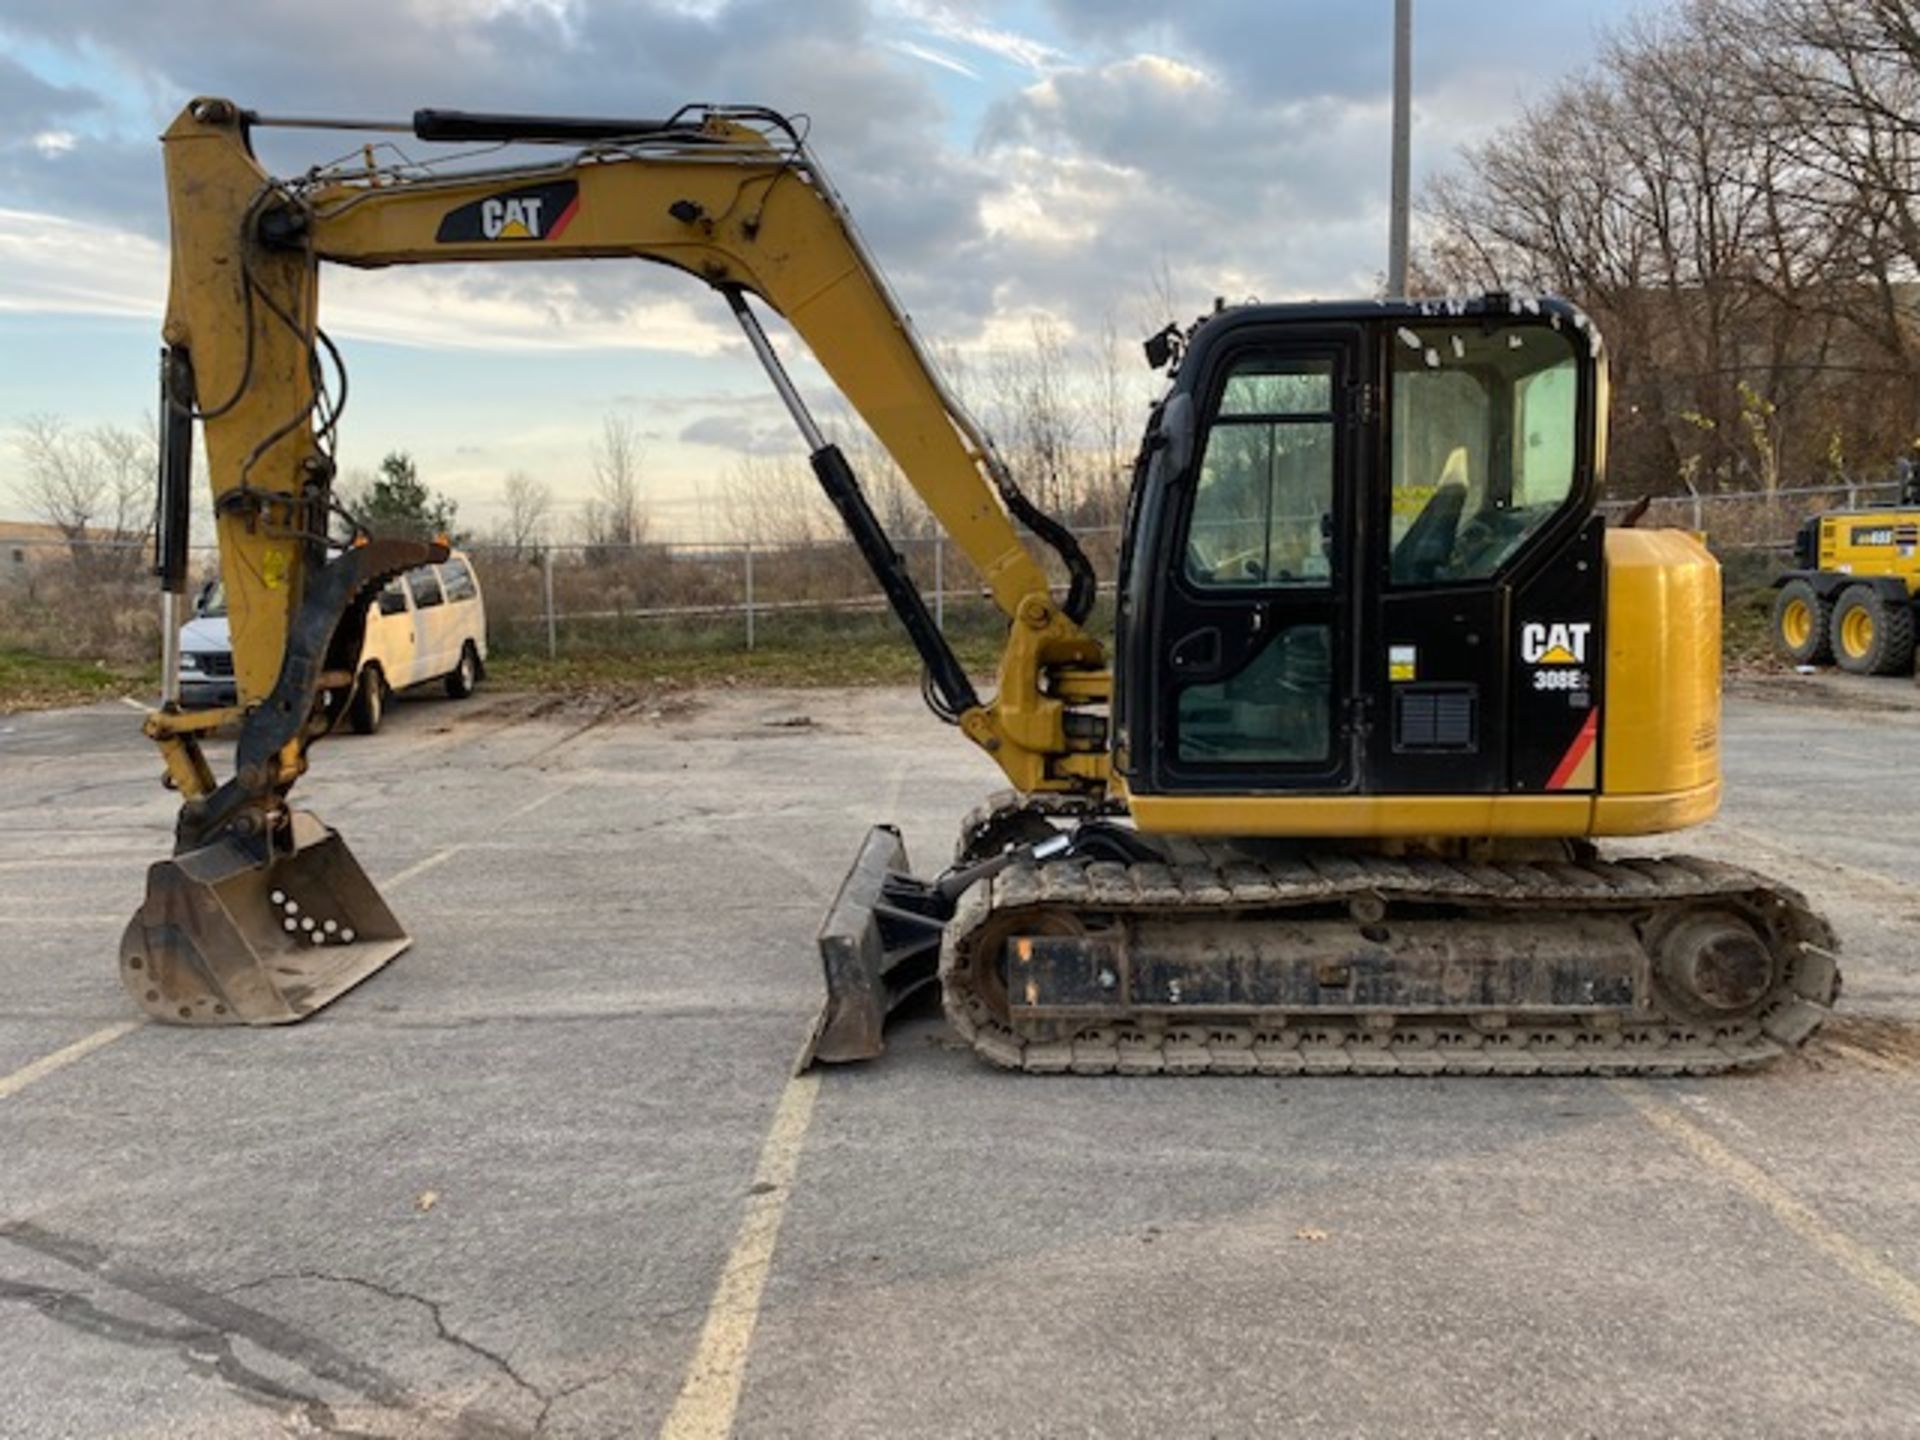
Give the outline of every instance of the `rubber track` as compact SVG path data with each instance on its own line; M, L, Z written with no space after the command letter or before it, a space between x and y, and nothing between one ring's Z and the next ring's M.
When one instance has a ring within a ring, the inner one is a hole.
M1759 1067L1800 1046L1826 1018L1838 983L1833 932L1799 894L1745 868L1689 857L1548 863L1474 863L1425 858L1331 855L1266 863L1211 850L1207 861L1177 865L1074 861L1014 865L965 894L947 931L941 958L942 991L948 1018L979 1054L998 1066L1035 1073L1209 1074L1696 1075ZM1067 1040L1025 1040L994 1014L970 984L970 947L987 919L1012 910L1065 911L1086 915L1230 913L1332 903L1366 895L1394 902L1554 914L1652 912L1714 901L1737 901L1770 918L1783 963L1779 985L1748 1017L1716 1025L1682 1017L1621 1017L1619 1023L1550 1023L1521 1012L1476 1012L1456 1018L1329 1011L1246 1014L1244 1023L1145 1017L1137 1024L1094 1024Z

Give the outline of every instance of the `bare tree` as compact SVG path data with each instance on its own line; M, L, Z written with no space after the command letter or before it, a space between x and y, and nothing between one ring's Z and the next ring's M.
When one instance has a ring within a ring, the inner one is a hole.
M721 521L727 535L735 543L766 547L815 543L835 533L838 524L810 466L800 458L742 454L724 478L720 498Z
M584 535L589 546L605 550L631 549L645 542L649 522L640 489L644 451L636 424L628 417L609 413L604 419L600 436L590 449L594 492L587 502L583 514Z
M1128 349L1121 342L1113 312L1109 310L1104 314L1091 368L1093 388L1090 407L1096 439L1086 519L1094 525L1116 525L1122 520L1131 480L1131 466L1137 420L1130 405L1122 358Z
M549 485L519 470L510 473L503 482L502 496L507 512L504 540L517 560L529 550L537 548L543 537L545 523L553 503L553 494Z
M1848 312L1895 293L1890 271L1876 282L1858 250L1867 185L1835 186L1806 158L1812 101L1790 99L1809 61L1781 59L1812 17L1882 15L1882 0L1693 0L1662 21L1633 22L1602 46L1595 70L1564 83L1514 124L1465 154L1461 166L1432 187L1426 274L1449 288L1497 287L1566 293L1588 308L1610 339L1614 373L1615 476L1634 489L1664 489L1682 479L1719 488L1772 489L1786 472L1828 469L1836 455L1886 448L1887 382L1902 369L1896 338L1910 333L1911 313L1891 318L1878 336ZM1914 185L1909 165L1870 177L1883 193Z
M157 456L152 433L106 424L75 432L60 417L39 413L20 421L16 441L25 472L14 486L21 501L64 536L76 566L91 573L119 573L138 570L142 545L152 530Z
M1084 414L1071 393L1071 357L1060 325L1049 317L1037 317L1030 326L1030 343L1025 347L996 352L989 367L991 413L1018 482L1044 511L1065 512L1079 499L1084 458L1081 449Z
M1695 21L1740 60L1731 70L1741 85L1751 144L1766 154L1780 176L1781 209L1832 247L1834 279L1819 298L1824 310L1856 333L1885 372L1897 377L1903 394L1897 418L1880 443L1905 448L1920 428L1920 355L1911 288L1920 277L1920 17L1909 0L1695 0Z

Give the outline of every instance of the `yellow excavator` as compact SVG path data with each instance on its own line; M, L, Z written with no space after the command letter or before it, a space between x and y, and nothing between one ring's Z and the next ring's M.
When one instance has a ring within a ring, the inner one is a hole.
M122 948L122 979L150 1015L179 1024L300 1020L396 956L409 939L335 833L288 802L313 745L349 709L365 609L385 581L442 548L362 532L332 499L344 371L317 318L322 263L361 266L634 257L681 269L720 293L806 441L814 470L924 662L928 705L998 763L1012 787L965 820L950 869L916 879L893 829L871 830L818 936L828 996L801 1063L876 1056L889 1013L935 983L952 1024L987 1061L1036 1073L1701 1073L1762 1064L1804 1041L1827 1014L1838 984L1832 932L1798 895L1748 870L1692 858L1601 858L1594 839L1666 833L1708 819L1719 802L1719 570L1691 534L1604 526L1594 509L1605 467L1606 370L1599 335L1571 305L1495 294L1465 301L1232 306L1148 342L1149 360L1171 373L1135 462L1111 646L1088 630L1096 579L1071 533L1025 498L985 432L943 381L810 147L770 109L693 105L659 121L417 111L409 123L272 117L201 98L164 135L173 242L163 358L162 591L181 593L194 424L204 429L240 703L194 714L166 702L145 723L182 798L174 856L156 865ZM992 699L983 698L951 650L838 448L827 442L762 329L756 303L783 316L977 569L1008 624ZM484 169L385 157L391 146L285 179L260 167L249 135L275 124L399 132L419 141L513 148ZM232 774L216 781L201 740L227 722L240 727Z

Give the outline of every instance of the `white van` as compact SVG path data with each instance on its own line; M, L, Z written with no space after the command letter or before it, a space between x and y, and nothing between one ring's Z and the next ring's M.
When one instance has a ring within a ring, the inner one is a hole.
M393 693L438 679L454 699L469 696L484 673L487 650L484 600L469 556L457 551L443 564L418 567L387 584L369 607L356 684L347 718L355 730L366 735L378 729ZM236 689L224 594L218 582L212 582L200 592L194 619L181 629L181 699L189 707L234 704Z

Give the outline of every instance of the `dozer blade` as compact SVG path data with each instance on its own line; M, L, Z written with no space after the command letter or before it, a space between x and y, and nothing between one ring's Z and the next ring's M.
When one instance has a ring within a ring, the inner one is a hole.
M380 969L410 946L408 937L340 837L309 813L292 813L293 850L261 863L256 853L229 837L151 866L145 900L123 936L121 979L145 1012L162 1021L185 1025L282 1024L300 1021Z
M890 826L875 826L868 832L818 935L826 987L826 1000L796 1063L796 1074L816 1063L838 1063L876 1058L884 1049L882 1030L889 1015L937 977L941 937L952 906L938 888L911 878L902 837Z

